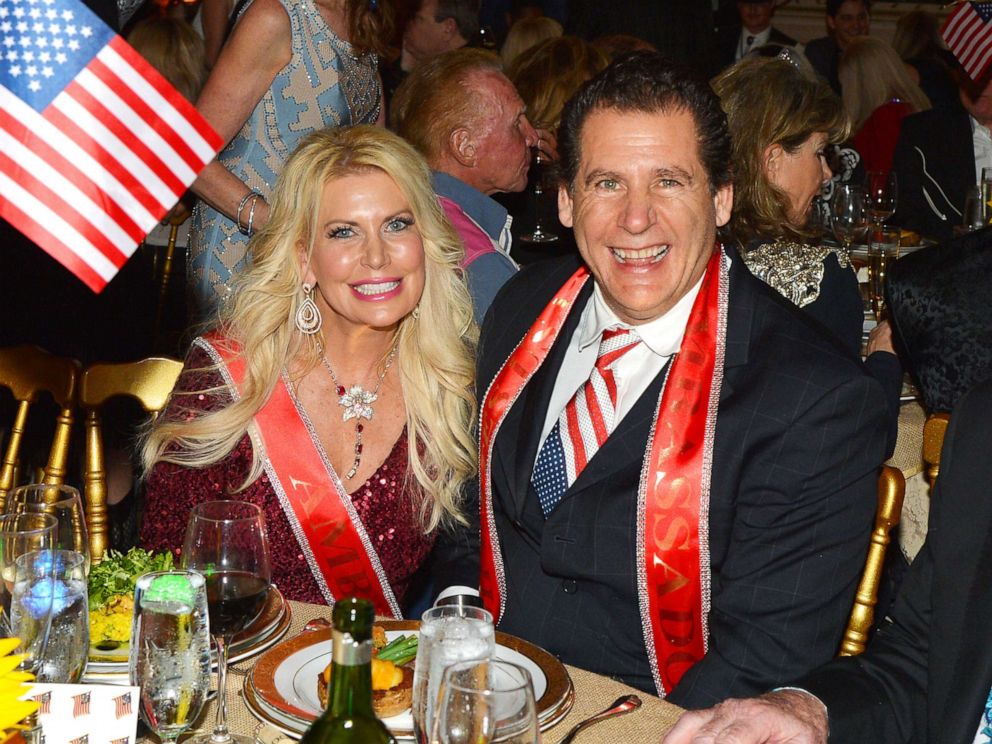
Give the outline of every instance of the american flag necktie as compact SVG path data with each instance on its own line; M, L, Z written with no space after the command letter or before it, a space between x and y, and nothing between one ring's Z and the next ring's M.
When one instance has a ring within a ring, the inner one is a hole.
M616 410L617 390L612 367L621 357L641 342L638 336L625 327L605 330L601 338L596 362L589 378L568 402L539 452L532 477L532 481L544 515L549 515L598 449L605 442L617 423Z

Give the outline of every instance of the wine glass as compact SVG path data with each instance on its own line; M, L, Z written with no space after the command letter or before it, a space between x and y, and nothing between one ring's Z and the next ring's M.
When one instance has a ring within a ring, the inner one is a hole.
M850 253L852 243L863 234L868 225L868 218L866 206L866 196L863 188L849 184L842 184L835 191L832 206L832 226L835 237L842 245L847 253Z
M540 740L533 685L530 673L523 667L506 661L490 660L460 662L446 668L441 686L440 700L431 738L432 744L487 744L492 741L507 744L537 744Z
M531 197L534 223L532 231L520 235L521 240L534 243L548 243L556 241L560 238L552 229L554 222L553 214L556 201L557 191L552 162L538 147L533 148L533 158L528 187Z
M217 648L218 682L218 699L216 723L213 734L196 738L196 744L225 744L233 741L242 744L252 744L252 737L231 734L227 729L226 691L227 653L232 636L246 628L262 610L269 587L271 574L268 545L263 513L259 507L248 502L229 500L206 502L198 505L192 510L187 527L182 555L183 568L199 570L205 577L210 630Z
M174 741L198 718L210 687L210 642L205 579L198 571L188 570L149 573L139 578L136 584L129 659L129 680L131 685L140 687L139 711L146 724L165 742Z
M37 676L38 681L64 684L80 682L85 670L89 652L89 625L87 579L84 556L76 551L55 549L53 553L54 567L54 592L51 611L51 622L48 641Z
M894 170L887 171L867 171L865 179L865 187L868 211L872 223L877 230L895 211L897 204L897 191L898 187L897 176Z
M13 513L47 513L57 518L58 524L56 529L55 550L75 551L83 556L85 573L88 577L91 561L87 528L81 498L77 489L69 485L31 484L15 488L8 497L7 510Z
M0 516L0 636L18 637L21 642L16 653L26 655L17 668L35 674L41 664L50 630L54 576L53 546L57 520L53 516L45 514L21 514L7 513Z

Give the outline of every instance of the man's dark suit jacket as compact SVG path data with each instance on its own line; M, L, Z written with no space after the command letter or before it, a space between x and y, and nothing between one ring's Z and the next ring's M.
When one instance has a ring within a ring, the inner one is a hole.
M992 476L992 384L986 383L965 397L955 411L945 441L937 487L933 496L927 541L910 568L887 621L863 655L833 662L795 683L819 696L828 705L831 742L905 742L943 744L972 743L992 682L992 499L988 495Z
M827 82L836 93L841 94L841 88L838 75L838 68L841 51L833 37L828 35L811 40L805 47L804 53L815 71Z
M708 526L713 589L708 654L688 671L668 698L683 707L706 707L728 696L756 693L825 662L834 656L853 598L854 583L863 564L876 497L876 477L885 444L885 404L880 386L862 372L861 366L814 322L748 272L739 256L732 263L724 376L717 421ZM663 374L658 375L545 521L529 481L550 396L568 343L594 285L588 281L548 357L512 407L495 439L492 464L495 512L509 588L501 629L536 642L569 663L655 691L643 638L636 581L636 493ZM491 308L482 332L477 385L481 396L546 304L579 264L569 256L528 266L506 284ZM478 585L478 521L473 528L441 543L435 585ZM478 504L470 503L466 513L478 520Z
M733 26L722 28L717 32L716 55L718 59L719 69L723 69L734 63L740 40L742 25L738 24ZM767 44L775 44L785 46L795 46L798 41L772 26Z
M891 223L919 232L925 236L940 240L950 239L953 235L953 227L962 223L962 213L968 189L976 183L974 148L970 117L961 104L933 109L908 116L903 121L893 160L893 168L898 175L898 205Z

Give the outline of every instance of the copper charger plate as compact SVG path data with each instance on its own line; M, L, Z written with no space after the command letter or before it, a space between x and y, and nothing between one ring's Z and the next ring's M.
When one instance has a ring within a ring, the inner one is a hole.
M330 660L331 629L308 631L279 643L260 656L245 682L245 695L253 712L267 722L301 733L319 713L319 705L316 701L317 676ZM497 657L535 667L539 674L531 673L535 679L536 707L541 730L546 730L560 721L570 711L574 698L572 682L563 664L544 649L517 637L496 631ZM420 621L382 621L377 623L389 634L419 630ZM413 735L408 712L385 721L397 736Z

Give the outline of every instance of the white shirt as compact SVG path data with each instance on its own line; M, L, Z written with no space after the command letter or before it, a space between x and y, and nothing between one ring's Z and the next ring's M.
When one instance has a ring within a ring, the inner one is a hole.
M975 157L975 169L976 175L975 182L981 184L983 168L988 168L992 169L992 136L989 129L978 122L974 117L970 117L973 135L973 149Z
M765 45L769 40L771 32L771 25L768 28L756 34L749 32L746 27L742 28L735 56L735 61L738 61L748 54L751 50L759 48ZM753 39L749 45L748 38Z
M606 303L598 284L594 287L593 296L583 310L578 325L569 342L551 397L540 440L542 446L568 402L579 388L588 380L597 360L600 341L603 331L613 327L631 328L643 342L626 353L613 367L617 390L616 420L618 424L634 405L669 360L680 348L691 311L702 282L702 278L664 315L647 323L635 326L622 322Z

